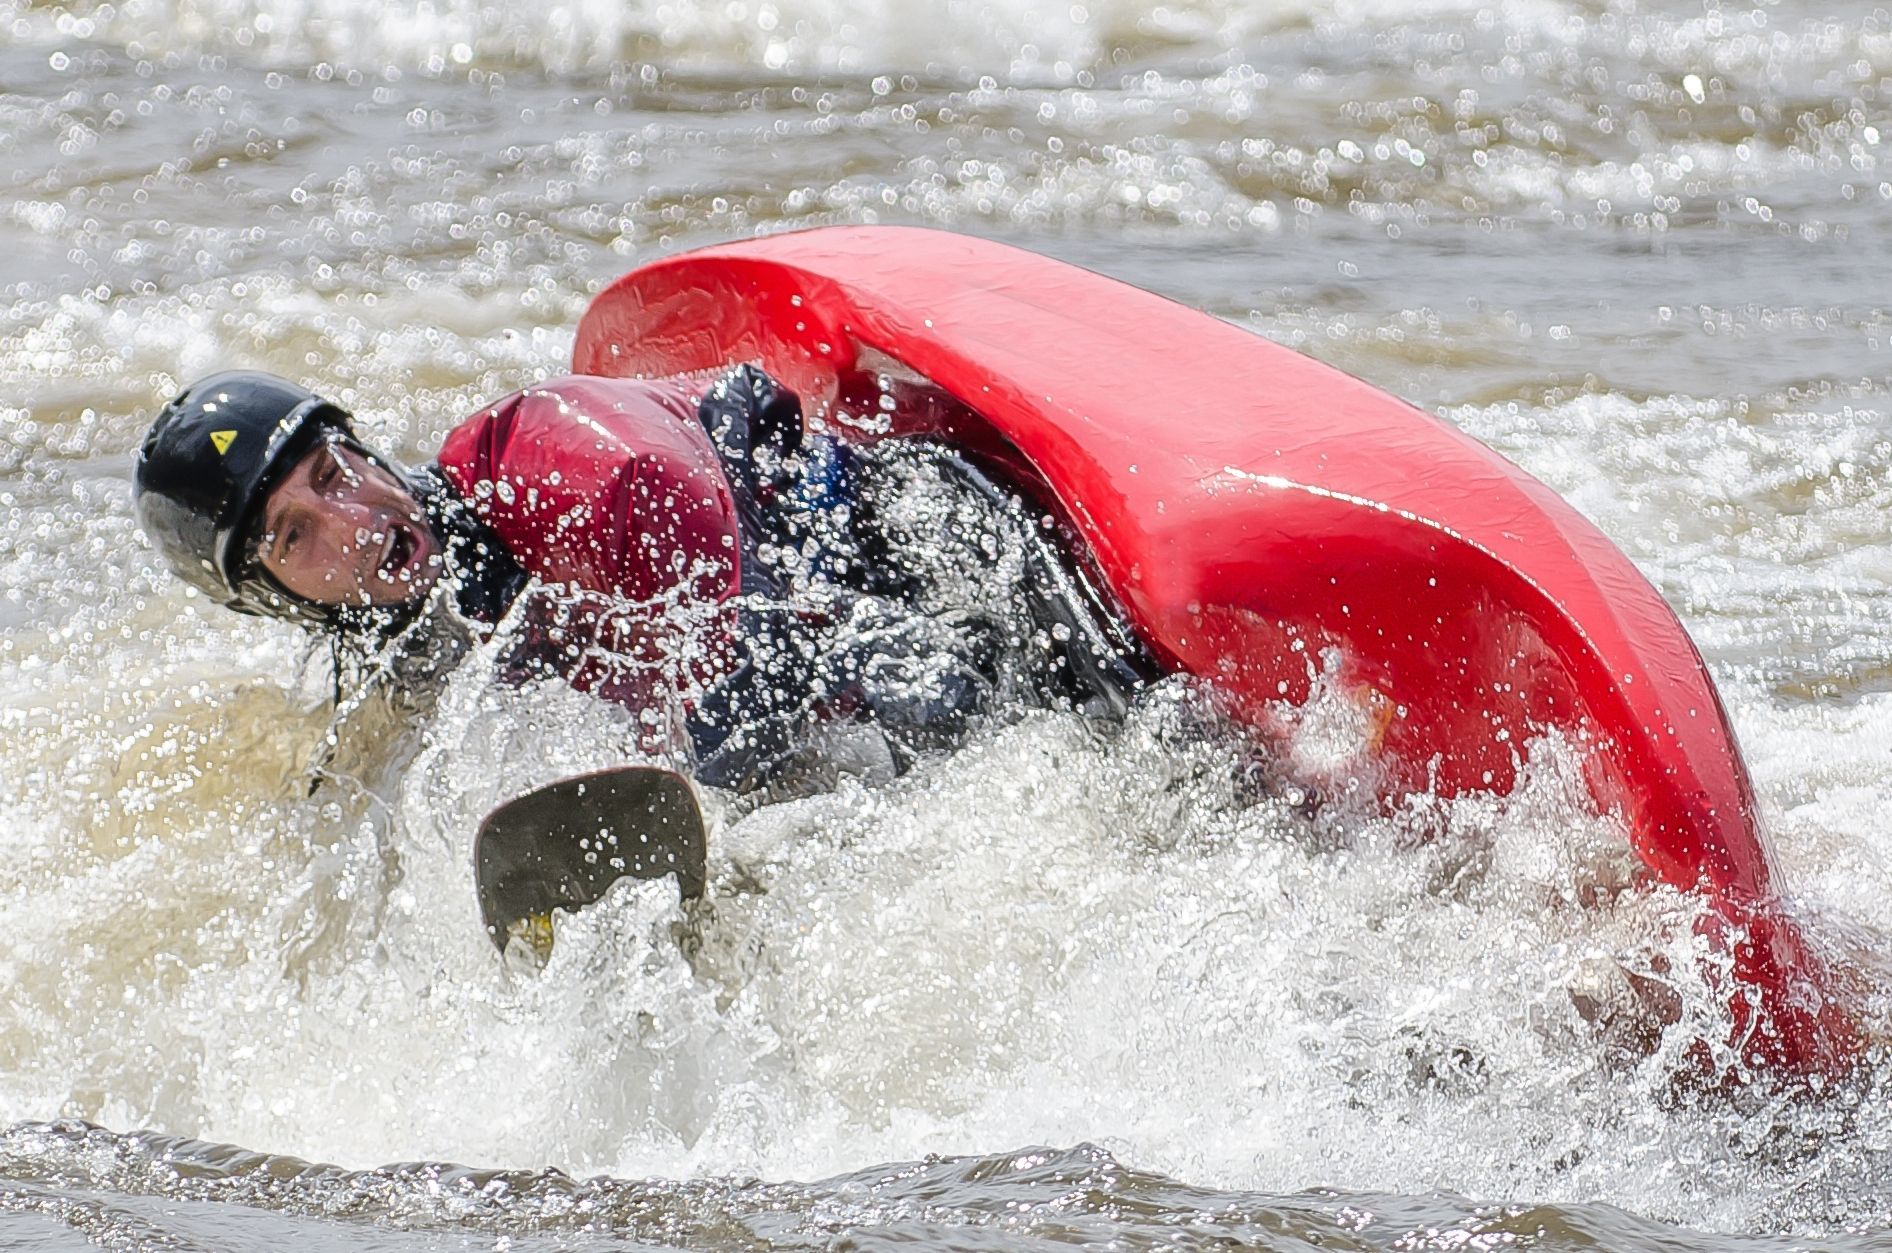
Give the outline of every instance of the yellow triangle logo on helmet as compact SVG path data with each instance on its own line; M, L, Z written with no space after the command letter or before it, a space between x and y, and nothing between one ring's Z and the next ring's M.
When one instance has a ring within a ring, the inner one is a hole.
M238 435L238 431L233 429L227 429L211 432L209 438L220 455L226 455Z

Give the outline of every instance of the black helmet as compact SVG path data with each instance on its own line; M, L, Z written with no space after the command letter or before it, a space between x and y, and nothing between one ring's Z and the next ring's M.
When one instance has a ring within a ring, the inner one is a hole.
M336 432L354 444L347 412L296 383L258 371L233 371L216 374L190 385L160 411L141 448L134 470L134 496L139 522L179 576L220 603L242 612L281 616L308 616L311 609L281 590L250 563L244 541L269 487L325 432Z

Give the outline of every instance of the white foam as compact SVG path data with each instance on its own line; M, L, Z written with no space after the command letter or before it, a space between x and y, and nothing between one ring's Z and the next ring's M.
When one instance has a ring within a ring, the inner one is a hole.
M506 793L621 752L626 730L608 709L555 690L505 692L468 671L424 739L310 801L304 771L327 726L323 667L293 630L227 616L181 593L135 532L123 477L144 418L189 375L252 364L318 383L356 408L369 435L418 460L476 405L559 369L590 285L620 258L756 224L898 213L937 224L1025 226L1127 264L1198 263L1220 307L1319 306L1292 330L1396 389L1427 350L1534 352L1505 322L1407 308L1393 284L1304 285L1278 300L1228 280L1223 238L1292 259L1358 243L1315 224L1329 208L1381 226L1584 212L1700 192L1736 204L1771 181L1846 177L1879 195L1863 120L1725 144L1674 113L1690 89L1770 82L1778 100L1886 63L1886 39L1855 21L1786 26L1779 12L1598 13L1592 6L1436 3L1417 13L1448 27L1483 10L1521 49L1469 110L1516 122L1480 166L1458 152L1450 121L1401 104L1436 87L1416 69L1377 98L1296 115L1297 84L1246 64L1299 39L1423 39L1404 5L1247 3L946 4L929 24L870 0L731 5L439 3L381 12L356 0L141 0L100 9L0 0L0 31L73 58L89 43L310 70L323 60L463 96L455 67L596 75L621 58L743 87L771 73L841 75L842 134L817 113L745 219L663 183L710 160L699 113L556 136L522 126L523 176L454 157L385 182L378 163L411 142L398 113L365 121L258 252L248 250L252 199L225 199L207 169L149 184L168 232L101 192L19 190L0 213L7 235L144 286L18 298L0 336L0 732L4 739L0 1113L77 1115L360 1165L423 1157L646 1176L712 1172L804 1177L932 1152L1092 1140L1195 1184L1464 1191L1483 1201L1594 1198L1707 1227L1839 1222L1873 1197L1882 1107L1840 1130L1758 1093L1736 1107L1664 1109L1675 1049L1726 1026L1697 959L1688 903L1664 893L1574 905L1621 874L1620 833L1587 810L1566 750L1549 749L1515 798L1428 801L1397 817L1337 804L1308 820L1283 798L1245 802L1216 752L1174 735L1160 706L1111 739L1049 714L990 729L963 755L900 780L720 819L714 908L687 917L661 885L629 889L566 925L543 974L500 965L477 923L466 840L483 810ZM1892 723L1883 670L1892 456L1883 386L1800 400L1557 393L1528 365L1487 403L1447 413L1573 498L1677 603L1722 677L1790 883L1811 913L1890 931L1884 764ZM1651 1062L1614 1069L1569 1000L1617 961L1648 969L1669 957L1690 1018ZM1531 137L1569 56L1591 55L1648 98L1659 141L1622 160L1607 140ZM1782 355L1851 334L1877 355L1884 319L1824 308L1857 290L1809 294L1807 308L1675 309ZM899 77L933 65L968 118L907 149ZM41 106L9 114L53 152L99 84L73 75ZM1298 746L1309 771L1348 770L1348 709L1317 707ZM162 115L180 137L166 161L226 119L209 97ZM948 161L945 145L1017 123L1024 138ZM497 215L523 204L573 210L541 232ZM837 175L831 152L861 135L874 157ZM548 237L596 246L578 260L529 251ZM1499 253L1443 254L1500 281ZM1788 1161L1752 1147L1772 1137L1816 1146ZM1127 79L1072 85L1120 53ZM464 172L473 190L449 204L433 180ZM1630 327L1648 312L1622 303L1599 320ZM634 161L650 153L676 162L653 182Z

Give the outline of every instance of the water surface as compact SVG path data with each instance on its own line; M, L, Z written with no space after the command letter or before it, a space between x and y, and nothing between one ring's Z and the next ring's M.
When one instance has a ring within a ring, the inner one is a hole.
M1892 425L1888 299L1892 17L1817 0L1727 6L1682 0L962 2L916 12L873 0L369 5L359 0L127 0L116 5L0 0L0 974L0 1225L18 1247L406 1249L1238 1243L1267 1248L1871 1248L1892 1245L1892 1118L1882 1086L1810 1106L1755 1090L1732 1102L1677 1099L1674 1057L1725 1012L1696 973L1679 975L1686 1020L1646 1061L1614 1059L1571 1008L1569 989L1614 962L1694 970L1689 902L1662 892L1587 911L1572 899L1622 862L1622 832L1589 811L1568 759L1550 753L1513 799L1463 798L1417 819L1248 803L1162 697L1115 736L1042 713L993 726L963 753L898 781L720 818L714 906L686 915L659 891L624 894L568 926L543 973L495 962L466 883L467 834L497 798L620 753L626 728L581 697L495 688L473 659L420 729L394 739L373 709L344 718L334 774L310 797L308 770L331 726L327 658L290 628L227 616L187 596L140 539L129 510L129 458L155 407L196 374L238 364L294 376L353 407L371 438L418 461L479 401L562 371L586 300L631 265L732 236L838 222L931 224L1024 245L1148 287L1312 354L1446 416L1545 478L1622 545L1683 615L1724 689L1794 894L1868 949L1888 930Z

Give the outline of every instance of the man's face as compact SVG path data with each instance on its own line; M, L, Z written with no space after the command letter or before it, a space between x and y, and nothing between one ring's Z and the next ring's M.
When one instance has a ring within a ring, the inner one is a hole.
M270 491L263 504L257 558L284 589L309 602L328 605L389 605L415 602L430 590L441 570L441 551L418 502L401 482L389 472L342 443L324 439L303 455Z

